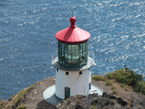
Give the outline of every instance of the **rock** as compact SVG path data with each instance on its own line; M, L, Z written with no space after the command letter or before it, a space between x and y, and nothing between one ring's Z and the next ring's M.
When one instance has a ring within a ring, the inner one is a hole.
M13 99L11 98L7 101L11 101Z
M123 100L121 99L123 98L118 97L120 98L117 98L118 103L122 105L123 106L125 106L129 104Z
M60 103L56 106L60 107L61 105L61 103Z
M117 97L112 95L108 98L115 100L117 99Z
M128 103L120 97L118 98L115 96L111 94L109 94L105 92L104 91L103 96L98 96L98 94L91 94L87 96L80 95L72 96L71 98L67 99L67 102L62 101L61 104L57 105L61 108L59 109L65 109L63 108L70 109L89 109L90 107L90 105L96 106L96 108L104 109L108 108L107 109L111 108L109 109L128 109L126 108L130 109L131 107L133 108L137 108L139 105L141 108L145 106L143 106L144 101L141 101L143 102L136 100L138 99L132 99L132 101L131 105L128 105ZM136 102L137 101L139 102Z
M105 93L104 91L102 97L106 97L107 95L106 91Z
M75 107L75 109L83 109L83 107L77 104Z

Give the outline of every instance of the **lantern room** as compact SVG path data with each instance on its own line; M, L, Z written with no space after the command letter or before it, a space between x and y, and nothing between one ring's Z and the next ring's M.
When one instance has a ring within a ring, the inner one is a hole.
M86 41L81 43L77 43L73 44L73 43L68 44L70 43L66 43L59 41L58 42L58 60L59 64L66 66L78 66L78 65L80 66L85 65L87 64L88 56L88 41Z
M58 62L60 65L67 66L78 66L76 67L86 65L88 60L88 40L90 37L90 33L77 27L76 28L75 21L76 23L76 19L75 17L71 17L70 20L71 24L70 27L67 28L56 33L56 37L58 40Z

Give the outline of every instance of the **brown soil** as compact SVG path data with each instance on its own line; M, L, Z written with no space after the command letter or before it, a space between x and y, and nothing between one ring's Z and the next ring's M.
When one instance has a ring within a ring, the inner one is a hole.
M30 108L34 109L38 108L39 109L55 109L55 106L47 102L43 99L43 93L45 89L55 84L55 78L53 77L49 77L51 78L48 78L40 82L35 86L37 87L34 87L34 89L30 91L31 92L27 94L26 97L25 102L21 104L23 105L23 104L27 105L28 109L32 109ZM34 101L33 99L34 96Z

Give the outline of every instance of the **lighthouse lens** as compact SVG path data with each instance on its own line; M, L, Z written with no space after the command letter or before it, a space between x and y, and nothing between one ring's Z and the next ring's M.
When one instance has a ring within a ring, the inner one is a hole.
M79 55L80 45L68 45L67 48L67 52L66 50L67 54L66 56L68 56L66 58L68 59L66 61L69 63L73 63L71 64L75 63L74 64L78 62L79 62Z

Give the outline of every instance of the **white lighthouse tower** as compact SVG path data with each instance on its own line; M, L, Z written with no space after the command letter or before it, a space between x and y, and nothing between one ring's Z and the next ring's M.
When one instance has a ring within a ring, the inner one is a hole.
M52 55L52 64L56 69L56 81L55 85L53 85L49 87L43 92L43 96L46 101L54 105L57 105L61 100L66 99L72 96L79 95L86 95L94 93L98 93L98 95L102 95L103 93L103 91L99 88L97 86L91 85L91 72L90 70L91 66L95 65L95 63L93 59L88 55L88 41L91 35L90 33L86 31L79 28L75 25L76 19L75 17L71 17L70 19L71 25L67 28L56 33L56 37L58 41L58 52L53 54Z
M90 57L88 55L88 41L91 35L90 33L84 30L79 28L75 25L76 19L75 17L71 17L70 20L71 24L70 27L67 28L56 33L56 37L58 41L58 56L53 59L52 62L53 66L57 69L56 72L56 79L55 90L55 94L58 98L65 99L78 94L79 95L86 95L90 94L91 86L91 74L90 67L93 66L94 62L94 60Z

